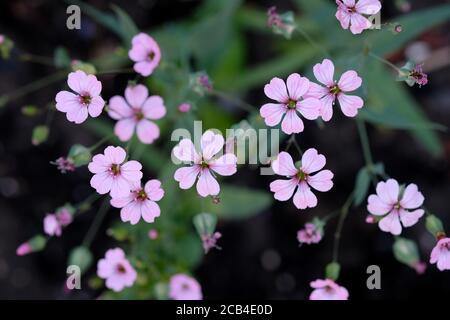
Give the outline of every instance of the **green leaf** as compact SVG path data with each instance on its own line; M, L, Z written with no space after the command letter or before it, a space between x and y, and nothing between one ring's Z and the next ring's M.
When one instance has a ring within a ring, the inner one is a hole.
M220 199L220 204L214 204L209 202L207 206L207 211L216 213L219 218L230 219L244 219L259 213L263 210L267 209L272 203L272 197L268 192L238 186L226 185L227 184L221 186L221 191L219 195Z
M131 46L131 40L135 35L139 33L139 29L138 28L135 24L134 22L126 12L116 5L111 5L111 6L114 12L116 13L121 34L124 41L124 45L128 47Z
M393 248L393 252L396 259L400 262L409 266L413 268L420 261L419 252L416 243L412 240L404 238L398 237L395 241Z
M367 194L369 189L371 179L371 175L369 171L366 167L363 167L358 173L356 178L354 192L354 205L357 206L361 204L366 197Z
M68 265L75 265L79 267L81 271L81 273L84 273L92 264L93 260L93 256L88 247L80 246L71 250L70 255L69 253Z
M196 215L193 219L193 223L196 229L199 236L213 234L215 230L217 222L217 218L215 215L208 213L201 213Z

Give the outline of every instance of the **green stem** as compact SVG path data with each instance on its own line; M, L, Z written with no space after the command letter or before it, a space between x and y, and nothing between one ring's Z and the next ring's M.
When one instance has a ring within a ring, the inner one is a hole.
M288 141L288 143L285 150L287 153L293 144L295 146L301 158L302 157L303 153L298 143L297 143L295 134L291 135Z
M334 242L332 258L334 263L338 261L338 254L341 235L345 219L348 215L349 209L353 200L353 191L349 196L344 204L341 209L338 223L336 231L334 237Z
M82 214L90 209L93 202L94 202L101 197L100 196L99 194L95 192L90 195L84 200L80 202L74 206L76 211L75 214L76 215Z
M374 171L374 164L369 141L367 131L364 120L363 120L358 117L356 120L358 132L361 144L366 165L372 177L373 182L376 186L377 181L377 177Z
M208 91L209 96L214 96L222 99L228 101L234 105L244 110L244 111L251 112L255 111L255 108L251 105L237 98L229 96L228 94L218 91L213 89L213 90Z
M403 73L403 71L395 65L389 61L377 55L372 52L370 52L369 50L368 55L376 60L385 64L393 69L399 73Z
M104 137L97 142L95 144L88 148L88 150L92 152L93 151L96 149L105 142L109 140L113 137L114 137L114 134L111 134L109 135L105 137Z
M313 46L320 51L327 57L330 57L331 59L331 55L329 51L325 48L319 44L314 40L312 38L309 34L298 26L297 26L296 30Z
M110 202L108 198L105 198L95 218L83 240L82 245L86 247L90 246L102 223L110 206Z

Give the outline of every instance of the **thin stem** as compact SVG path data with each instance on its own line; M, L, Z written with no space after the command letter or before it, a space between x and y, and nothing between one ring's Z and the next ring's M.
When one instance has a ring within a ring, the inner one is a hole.
M105 75L112 74L129 73L135 73L135 72L132 68L128 68L126 69L116 69L100 71L95 74L98 75Z
M213 90L208 91L209 95L217 97L230 102L234 105L244 110L244 111L251 112L255 111L255 108L251 105L237 98L229 96L228 94L218 91L213 89Z
M48 66L56 67L52 58L42 56L38 56L33 54L25 53L22 54L18 56L18 58L19 61L36 63Z
M376 173L374 171L374 164L369 141L367 131L364 120L357 118L356 121L360 140L366 165L371 175L373 184L376 185L378 181Z
M100 209L94 219L94 220L89 229L83 240L82 245L86 247L90 246L102 223L110 207L110 203L108 198L105 198Z
M340 212L341 211L338 210L334 211L328 214L322 218L320 219L324 222L326 222L337 216Z
M105 137L104 137L97 142L95 144L88 148L91 152L98 148L101 145L105 142L111 139L114 135L115 134L110 134L112 135L109 135Z
M293 145L295 146L301 158L303 154L303 153L298 143L297 143L295 134L294 134L289 138L288 143L285 150L287 152L291 147Z
M98 193L93 193L90 195L85 199L74 206L76 211L75 214L76 215L81 214L89 210L93 202L94 202L101 197L100 196Z
M331 55L327 49L320 45L315 41L312 38L308 33L299 27L297 26L296 30L313 46L317 49L321 51L326 56L331 58Z
M332 258L333 256L333 262L337 262L338 260L338 254L341 235L341 234L345 219L348 215L349 209L353 200L353 191L349 196L344 204L341 209L338 223L336 231L334 237L334 242Z
M377 55L372 52L369 52L368 55L373 58L385 64L390 67L396 71L400 73L402 73L402 70L395 65L389 61Z

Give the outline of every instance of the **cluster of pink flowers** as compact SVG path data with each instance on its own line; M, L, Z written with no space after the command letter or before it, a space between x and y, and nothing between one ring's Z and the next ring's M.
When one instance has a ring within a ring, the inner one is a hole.
M338 8L336 13L336 17L339 21L343 29L349 29L354 34L360 34L365 30L371 28L372 24L364 15L373 15L378 13L381 9L381 5L380 1L376 0L336 0Z
M46 215L43 222L44 226L44 232L50 236L55 236L59 237L62 233L62 229L70 224L73 220L72 215L67 208L63 208L54 213L50 213Z

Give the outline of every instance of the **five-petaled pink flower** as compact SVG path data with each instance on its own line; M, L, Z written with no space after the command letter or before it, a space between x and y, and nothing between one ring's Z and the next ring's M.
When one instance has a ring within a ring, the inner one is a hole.
M173 153L176 158L184 162L193 163L188 167L184 167L177 169L174 175L175 180L179 182L180 189L188 189L192 187L198 176L199 178L196 187L199 195L203 197L210 195L214 196L219 194L220 187L213 174L216 173L223 176L229 176L236 173L236 167L237 159L235 155L230 153L225 154L215 159L212 158L223 149L224 143L224 139L221 134L216 134L212 131L208 130L201 136L201 151L197 152L194 145L190 139L182 139L177 146L173 149Z
M62 233L62 229L70 224L73 220L72 215L67 208L63 208L54 214L47 214L43 221L44 227L44 232L50 236L55 236L59 237Z
M78 71L69 73L67 82L68 86L77 94L67 91L60 91L56 96L56 109L65 113L68 120L77 124L84 122L90 114L91 117L98 117L101 113L105 104L105 102L101 96L102 84L94 75L88 75L82 71L78 70Z
M449 238L444 237L439 240L438 241L436 245L433 249L431 253L430 259L430 263L434 264L437 263L437 266L440 271L449 270L450 270L450 238Z
M160 213L160 206L155 202L161 200L164 195L164 191L161 187L161 182L155 179L147 182L143 189L140 184L133 187L131 191L127 196L118 198L111 198L111 205L117 208L121 208L121 220L124 222L129 222L133 225L137 224L141 217L148 223L153 223L156 217L159 217Z
M176 274L171 277L169 285L169 298L176 300L202 300L202 292L200 284L193 278L183 274Z
M122 141L126 141L130 140L135 130L140 141L145 144L150 144L159 137L160 133L159 127L155 123L149 120L154 120L162 118L166 113L166 109L163 100L160 96L152 96L148 97L148 90L144 85L129 86L125 91L125 99L120 96L115 96L110 99L109 106L109 116L118 121L115 126L114 131L118 138Z
M284 116L281 126L283 132L287 134L298 133L302 132L304 128L303 122L297 113L299 113L305 118L309 120L314 120L319 117L322 104L316 97L312 97L304 98L304 95L309 91L310 85L310 80L295 73L288 76L286 84L281 78L273 78L270 83L265 85L264 90L266 96L278 102L276 103L268 103L262 106L260 110L260 114L264 119L267 126L274 126L278 125Z
M334 74L335 68L333 62L328 59L324 59L322 63L316 64L313 69L316 79L326 87L311 82L309 91L305 96L320 98L322 103L321 116L324 121L328 121L332 118L333 112L333 105L335 104L336 98L338 100L342 111L347 117L355 117L357 114L359 109L363 107L364 102L360 97L346 94L359 88L362 84L362 80L358 75L356 71L352 70L347 71L341 75L339 81L334 81Z
M159 64L161 57L161 52L159 47L156 41L150 36L144 33L140 33L133 37L132 42L132 47L129 52L129 58L135 62L134 67L135 71L143 76L148 76L152 74L154 70Z
M301 245L302 244L304 243L307 244L319 243L322 238L322 230L321 230L313 223L306 223L304 227L304 229L299 230L297 234L297 238Z
M385 182L378 182L376 189L376 195L374 194L369 196L367 208L370 213L377 216L385 216L378 223L381 230L387 232L397 235L401 234L402 227L409 227L417 223L424 213L424 209L417 209L423 204L424 200L422 193L418 191L418 187L414 184L410 184L401 192L398 182L393 179L389 179Z
M106 287L114 291L118 292L122 290L126 287L131 287L134 283L137 277L137 273L130 263L126 258L123 250L119 248L110 249L105 253L105 258L98 261L97 268L97 275L101 278L106 279Z
M105 194L109 192L112 198L128 196L133 186L139 183L142 177L142 166L139 162L134 160L125 162L126 154L124 148L109 146L104 150L104 154L96 154L88 166L89 171L94 174L90 181L91 186L100 194Z
M338 6L336 17L339 21L343 29L348 29L350 25L350 31L354 34L360 34L364 30L369 29L372 25L370 21L362 15L372 15L376 14L380 11L381 7L380 1L376 0L361 0L357 1L353 0L337 0L336 2Z
M276 174L286 176L290 180L275 180L270 185L270 190L275 193L274 198L280 201L286 201L291 198L297 188L293 200L295 206L299 209L305 209L308 207L315 207L317 204L317 199L310 187L322 192L329 191L333 185L332 179L334 175L330 170L320 170L326 165L326 157L318 153L316 149L310 148L302 155L301 165L299 169L295 167L291 156L286 152L282 152L278 155L277 159L272 162L272 168ZM315 172L317 174L310 175Z
M348 300L349 294L346 288L340 286L332 280L328 279L323 280L321 279L310 282L310 286L314 289L309 298L311 300Z

